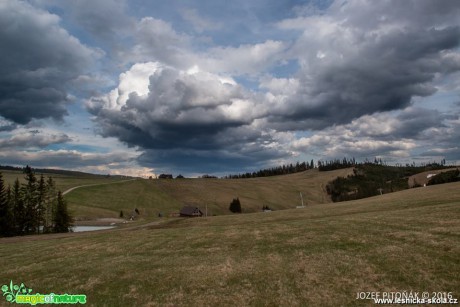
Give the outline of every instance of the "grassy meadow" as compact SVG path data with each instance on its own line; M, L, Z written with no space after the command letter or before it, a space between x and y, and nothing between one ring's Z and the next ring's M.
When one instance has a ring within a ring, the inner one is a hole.
M23 282L37 293L55 293L86 294L88 306L357 306L374 305L370 301L356 300L356 293L363 291L452 291L455 298L460 298L460 182L403 191L357 201L309 205L307 208L191 219L165 218L159 225L85 233L47 235L0 239L0 282ZM110 187L137 186L137 181L103 186ZM166 202L168 195L164 190L157 200ZM145 189L152 189L151 183L147 182ZM152 199L139 199L148 203Z
M68 175L60 174L46 173L42 175L45 177L45 181L48 177L52 177L56 184L56 188L62 192L74 187L84 185L101 184L112 183L125 180L117 176L113 177L109 176L86 174ZM12 187L17 177L21 183L25 183L24 175L21 171L1 170L0 171L6 184ZM40 177L41 173L37 172L35 174L38 180Z
M159 212L165 212L178 211L183 205L179 202L160 190L155 184L152 184L153 180L136 179L132 181L109 184L105 184L83 187L72 191L65 196L71 211L77 220L91 220L97 218L105 218L109 217L118 218L121 210L127 217L136 207L140 211L142 219L151 219L157 217Z
M299 192L302 192L306 204L332 202L325 191L325 184L337 176L346 176L351 173L353 169L344 169L329 172L321 172L314 170L289 175L260 178L242 179L179 179L145 180L141 179L112 185L99 185L77 189L66 195L70 208L78 219L88 219L98 217L117 217L122 209L124 213L129 213L135 208L139 209L143 218L151 219L158 216L160 212L166 215L172 212L178 212L184 205L188 204L197 206L204 212L207 205L209 215L232 214L228 209L233 198L239 197L244 213L259 212L265 204L274 210L294 208L301 204Z
M73 187L82 186L64 195L70 210L77 221L90 220L101 218L117 218L122 210L127 216L136 208L140 209L142 219L151 220L161 213L168 215L173 212L177 212L185 205L191 205L198 206L204 213L206 206L210 215L232 214L228 209L233 198L239 197L244 213L259 212L263 206L268 206L274 210L294 208L301 204L299 192L303 194L305 204L331 203L331 201L325 190L326 183L339 176L346 176L352 173L352 168L324 172L320 172L316 169L289 175L258 178L242 179L175 179L152 180L140 179L129 180L118 177L109 177L89 174L76 176L59 174L44 174L45 178L50 176L55 180L57 188L63 192ZM2 171L3 177L6 183L12 185L15 179L19 178L20 182L25 182L23 174L17 171Z

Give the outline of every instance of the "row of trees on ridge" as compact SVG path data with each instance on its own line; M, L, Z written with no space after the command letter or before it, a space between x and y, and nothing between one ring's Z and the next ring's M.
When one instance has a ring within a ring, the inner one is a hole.
M314 162L312 159L310 163L305 162L293 164L284 165L260 170L256 172L250 172L239 174L229 175L222 177L225 179L236 179L249 178L264 177L282 175L291 174L305 171L309 169L314 169Z

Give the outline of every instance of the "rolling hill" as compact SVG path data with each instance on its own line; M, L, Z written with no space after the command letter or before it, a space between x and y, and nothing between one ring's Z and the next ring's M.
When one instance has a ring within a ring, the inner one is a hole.
M142 212L141 217L150 220L160 213L167 216L171 213L179 211L183 205L192 205L201 208L204 213L206 209L209 216L216 215L231 214L228 208L233 198L239 198L241 202L244 213L259 212L263 206L268 206L274 210L290 209L300 205L300 193L302 193L305 205L331 203L331 198L326 192L326 187L328 183L339 176L344 177L353 173L352 168L329 171L320 171L313 169L298 173L288 175L242 179L216 179L212 178L186 179L172 179L150 180L135 178L128 179L116 176L105 176L66 171L47 171L44 175L53 177L57 184L58 189L65 191L75 187L82 187L68 192L66 196L69 206L77 221L92 220L99 218L117 218L122 210L128 216L136 207ZM16 177L23 181L22 173L18 171L2 170L6 182L12 184ZM409 183L416 178L426 178L426 172L409 177ZM435 170L430 172L437 173L443 170Z
M78 218L83 219L94 217L118 217L120 210L129 213L136 207L141 211L143 216L157 216L160 212L166 215L172 212L177 212L186 204L199 206L204 212L207 206L208 215L215 215L230 214L228 207L233 198L239 197L244 213L261 211L262 207L266 205L275 210L294 208L300 204L300 191L302 194L306 205L327 203L331 202L325 190L325 185L331 180L338 176L345 176L351 173L353 169L342 169L328 172L320 172L316 169L290 175L244 179L178 179L146 180L142 179L111 185L100 185L87 187L73 191L65 196L70 206Z
M6 238L0 239L0 282L25 283L37 293L52 293L86 294L88 306L332 306L362 306L373 305L372 301L355 299L358 292L382 291L395 292L400 291L449 293L458 300L460 284L460 182L412 189L349 202L310 205L303 209L280 210L268 213L258 213L190 219L166 218L159 225L85 233L60 234ZM147 181L144 188L151 189L155 184ZM120 186L129 186L138 182L127 182Z
M71 188L82 185L96 184L117 182L119 181L126 180L126 176L117 176L99 175L88 173L76 172L72 171L62 170L42 169L44 170L34 170L37 180L42 174L45 178L52 177L56 184L57 189L61 190L63 192ZM0 171L6 184L12 186L17 177L21 183L25 183L23 172L20 170L0 169Z
M409 187L420 186L426 185L432 176L435 175L453 170L458 169L458 167L454 167L452 168L448 168L437 170L431 170L419 173L409 177L408 181Z

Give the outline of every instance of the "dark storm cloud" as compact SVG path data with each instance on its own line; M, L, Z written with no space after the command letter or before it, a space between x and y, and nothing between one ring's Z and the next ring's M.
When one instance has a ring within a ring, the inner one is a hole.
M167 172L173 169L179 172L188 173L218 173L223 174L230 171L254 171L266 165L267 161L272 161L276 159L281 159L286 157L286 153L277 148L266 148L262 150L259 146L244 148L243 144L240 148L226 148L206 150L199 150L184 148L177 148L161 150L146 150L138 159L139 164L146 167L151 167L155 168L157 172Z
M390 137L394 139L403 138L421 139L425 138L424 132L434 127L439 128L445 128L446 126L444 122L448 116L442 114L437 110L432 110L421 108L408 108L399 114L396 118L397 124L395 124L394 131Z
M350 26L360 28L366 30L372 30L382 25L396 25L401 29L410 27L416 29L424 29L428 27L436 27L441 28L450 25L458 23L458 15L460 12L460 6L457 0L444 0L441 2L434 0L409 0L401 1L395 0L375 2L371 0L357 1L344 1L335 1L332 7L334 10L334 16L346 26Z
M150 72L148 94L139 96L135 91L123 101L123 92L119 90L116 97L109 96L92 99L88 104L88 109L94 114L102 135L107 137L112 136L131 146L137 146L145 150L139 161L143 165L150 166L149 163L155 163L158 167L172 165L185 169L200 168L209 171L218 171L218 166L228 169L232 165L237 168L260 161L279 158L286 155L285 149L275 146L266 146L278 143L276 137L255 127L254 120L264 107L258 108L257 96L232 83L226 82L216 75L202 72L191 73L163 67ZM123 80L119 88L124 88L127 80Z
M15 130L17 128L17 124L12 123L11 121L3 120L0 117L0 132L6 132Z
M437 73L446 73L460 70L460 60L447 57L444 52L458 47L460 42L460 27L450 27L439 30L432 29L424 30L408 30L402 29L389 34L383 34L377 38L367 38L356 54L323 65L316 63L313 72L305 70L306 75L300 76L301 86L297 93L288 99L286 104L272 115L272 120L280 129L320 129L336 124L345 124L363 115L394 110L403 109L409 106L415 96L424 97L432 95L436 90L432 83Z
M134 92L130 94L126 102L118 109L109 108L96 103L89 110L97 115L97 122L101 125L103 136L116 136L122 141L132 146L138 146L148 149L163 149L180 147L194 149L206 149L219 147L219 133L233 127L238 127L250 123L250 118L245 121L244 116L238 117L233 117L230 108L238 103L238 100L248 98L244 90L238 86L221 83L215 75L199 73L194 75L167 68L152 73L150 77L149 94L141 97Z
M328 158L354 157L359 159L372 158L376 156L384 157L388 161L409 157L417 147L429 146L443 148L447 148L455 144L454 137L457 117L450 115L443 114L439 111L417 107L410 107L398 112L387 112L363 116L345 125L339 125L324 129L312 136L294 142L294 147L300 150L307 150Z
M67 113L66 107L71 100L67 83L80 75L83 69L88 67L96 53L86 47L59 26L59 17L33 7L26 2L10 0L0 2L0 74L0 115L16 123L25 124L33 119L52 118L60 121Z

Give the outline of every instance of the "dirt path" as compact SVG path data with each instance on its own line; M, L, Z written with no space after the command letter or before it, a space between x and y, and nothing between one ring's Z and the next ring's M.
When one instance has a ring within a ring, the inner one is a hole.
M118 181L114 182L102 183L94 184L82 185L74 187L71 188L63 192L62 195L65 195L76 189L84 187L96 186L103 185L114 184L119 183L133 181L137 179L129 179L127 180Z

